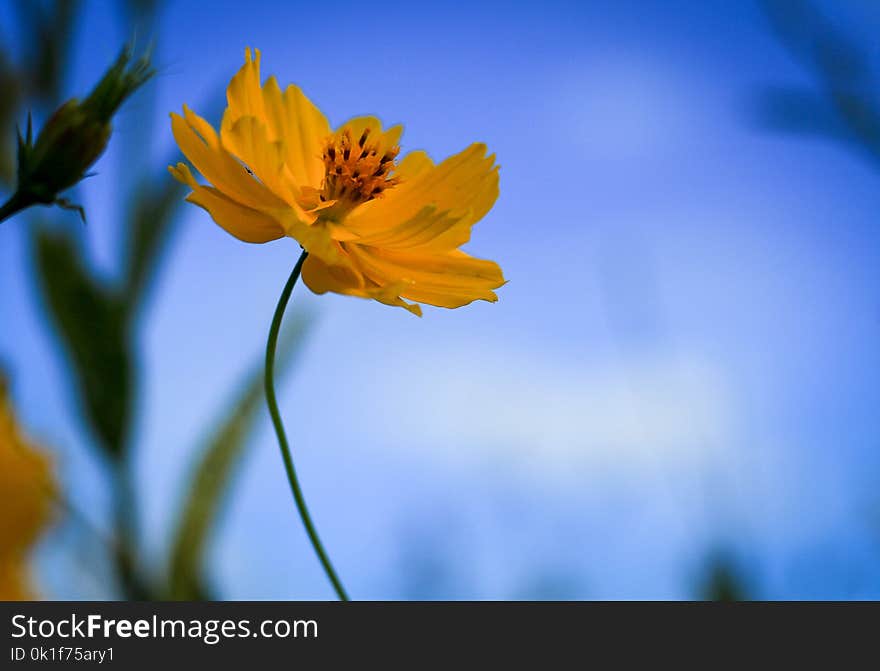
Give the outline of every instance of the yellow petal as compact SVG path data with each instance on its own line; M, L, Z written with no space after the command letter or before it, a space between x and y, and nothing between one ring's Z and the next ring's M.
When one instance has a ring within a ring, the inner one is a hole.
M409 285L400 293L404 298L441 307L456 308L479 299L495 302L498 298L492 290L506 283L500 268L495 262L475 258L459 250L443 254L431 254L396 251L351 245L346 247L366 276L379 284L406 281Z
M284 237L285 231L278 221L267 215L230 199L217 189L198 184L186 165L180 162L176 167L168 168L172 175L177 179L190 187L193 191L187 198L187 200L205 209L216 223L235 237L246 242L262 243Z
M402 135L403 126L399 124L391 127L383 131L381 121L374 116L359 116L349 120L335 130L337 135L347 130L354 141L358 140L364 132L368 132L369 141L376 144L377 154L383 154L397 146Z
M260 69L261 53L259 49L254 49L254 55L252 59L251 48L246 48L245 53L245 63L233 77L227 88L227 112L232 123L243 117L253 117L263 120L265 116L262 91L260 84Z
M243 162L266 187L292 207L299 208L297 201L298 190L294 181L285 174L284 151L283 144L279 141L273 142L269 140L265 124L255 117L242 117L233 122L228 122L228 110L220 129L223 146Z
M446 251L457 248L469 241L472 224L484 212L467 209L462 211L440 210L437 205L428 205L419 210L413 217L372 233L360 230L360 244L397 249L408 249L424 251ZM395 175L405 184L412 181L421 175L426 175L435 166L425 152L415 151L406 155L395 170ZM497 168L489 173L483 184L485 189L494 190L493 203L498 192ZM354 231L358 220L354 217L345 223ZM389 221L393 221L398 215L389 215Z
M474 144L467 149L430 168L424 157L417 155L409 165L405 159L397 170L410 175L409 179L401 178L401 183L377 198L358 207L346 217L345 225L364 237L379 234L412 222L423 223L428 208L434 208L434 213L449 213L442 217L438 214L433 215L447 227L430 240L430 247L436 250L456 248L469 239L470 227L485 215L498 197L498 168L494 163L494 155L486 156L486 147L482 144ZM457 226L448 226L450 219L457 219Z
M368 281L353 267L349 265L331 265L326 263L318 257L309 255L303 269L303 280L310 289L317 294L330 292L376 300L388 305L401 307L418 316L422 316L421 308L417 305L407 303L400 298L400 293L408 283L398 282L382 286Z
M448 211L438 211L435 206L427 206L420 211L412 218L398 225L373 234L363 235L356 240L359 244L390 249L430 249L432 245L438 238L449 239L451 230L456 229L460 232L461 243L449 246L453 248L465 243L470 234L470 225L466 222L462 226L463 216L455 217ZM433 245L441 249L443 245Z
M411 180L417 176L433 167L434 163L427 153L421 150L418 150L407 153L403 158L396 166L393 172L394 176L399 178L403 183Z
M185 107L185 118L175 113L171 114L173 133L179 147L186 157L207 180L230 198L254 209L266 207L283 207L285 203L251 175L247 171L244 166L223 148L213 130L206 121Z
M352 295L364 296L365 281L363 275L355 271L350 265L329 265L315 255L310 255L304 265L302 275L304 281L311 290L317 294L331 292Z
M277 221L264 214L241 205L227 198L219 191L211 187L199 187L185 199L206 210L218 225L234 236L243 241L253 243L263 243L281 238L285 233Z
M293 209L288 208L268 212L280 223L286 235L298 241L303 248L311 254L319 257L330 263L340 262L340 247L334 238L333 225L329 222L319 219L311 223L300 218Z
M260 81L260 51L256 50L253 60L248 48L245 64L233 78L227 90L228 107L224 115L223 129L230 128L243 118L252 117L265 124L266 139L271 143L280 142L284 155L284 161L292 179L299 188L306 186L319 188L324 172L321 152L323 144L330 133L329 123L324 115L303 93L299 87L292 85L282 94L276 78L271 76L261 88Z
M302 186L320 188L324 173L322 154L323 145L330 133L330 125L323 113L306 97L299 87L290 84L282 96L275 78L271 78L263 89L269 118L276 120L279 135L284 138L286 150L286 163L294 178Z

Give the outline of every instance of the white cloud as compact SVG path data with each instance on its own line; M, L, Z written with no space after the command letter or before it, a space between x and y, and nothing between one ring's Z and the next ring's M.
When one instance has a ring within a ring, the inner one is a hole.
M556 471L583 467L613 469L663 462L671 465L703 461L722 444L729 443L734 411L722 372L705 361L659 356L641 356L624 362L562 364L554 360L535 360L533 353L497 352L470 356L468 361L457 352L431 353L430 358L397 363L394 369L401 372L401 377L385 376L387 387L380 395L387 409L393 408L394 419L387 424L395 443L410 447L416 435L419 445L428 445L455 459L485 459L487 451L512 456L528 467Z

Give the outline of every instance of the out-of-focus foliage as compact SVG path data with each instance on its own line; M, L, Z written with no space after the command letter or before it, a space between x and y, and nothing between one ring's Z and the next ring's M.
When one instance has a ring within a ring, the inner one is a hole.
M121 3L123 12L127 14L132 24L136 24L141 22L150 23L162 3L161 0L128 0Z
M169 560L168 598L180 600L201 600L215 598L216 592L206 583L204 557L210 533L215 525L248 439L264 407L263 376L263 357L260 357L243 385L235 401L224 413L205 444L186 486L184 500ZM305 316L298 316L283 333L276 365L278 373L282 375L287 371L302 346L311 320Z
M137 398L137 354L135 346L140 305L154 277L161 253L182 204L182 187L159 172L161 180L146 174L131 196L126 226L125 258L121 284L111 283L89 270L76 230L37 227L34 236L34 257L48 311L68 355L86 422L103 450L118 467L119 478L124 481L126 465L130 459L128 435ZM191 482L173 546L168 587L154 586L143 578L143 569L137 566L137 553L132 549L133 537L118 545L117 561L127 596L152 599L161 595L198 600L210 595L203 576L205 544L226 495L249 434L262 407L262 374L254 373L241 388L240 395L213 431ZM305 333L309 320L299 320L289 329L280 372L288 368L295 348ZM120 524L132 524L138 510L127 487L120 488L117 509L126 511ZM117 536L124 538L133 531L120 529Z
M34 204L55 204L68 209L76 209L85 220L84 209L60 197L60 193L72 187L84 178L88 170L105 151L112 131L111 120L123 102L128 98L154 74L147 55L131 64L132 53L130 47L126 47L85 100L69 99L52 114L34 141L31 121L28 117L26 135L18 134L16 190L0 210L0 221Z
M758 98L756 111L759 124L767 130L812 135L843 142L860 153L876 161L880 159L880 83L873 75L866 51L828 20L810 0L763 0L762 4L776 36L792 55L812 73L815 83L813 87L782 86L776 85L765 88Z
M813 0L762 0L761 4L773 30L780 42L809 72L814 82L812 88L787 85L766 87L758 96L756 109L758 121L763 130L804 135L837 141L862 157L871 160L875 167L880 167L880 81L873 66L870 51L826 16ZM731 592L730 580L720 573L717 578L717 593ZM879 528L875 520L868 520L874 527Z
M22 82L25 86L25 94L31 99L35 98L42 102L51 104L59 99L71 47L73 34L81 8L80 0L54 0L50 2L39 0L20 0L14 4L20 23L19 29L24 36L24 57L19 67Z
M115 459L122 458L131 411L131 400L133 358L130 345L130 311L122 295L95 279L85 265L81 251L71 235L42 228L36 236L35 259L39 272L38 276L49 312L70 357L72 371L76 380L85 418L105 452Z
M49 3L36 0L21 0L13 4L17 12L18 24L15 29L22 38L23 47L16 50L20 56L18 60L13 59L10 47L0 43L0 89L4 93L0 98L0 185L11 185L15 175L14 129L19 121L17 116L26 98L29 105L42 109L57 104L76 22L79 2L72 0L55 0Z
M751 600L751 590L746 581L744 572L739 564L730 554L718 552L709 557L705 567L705 574L702 581L698 586L698 599L711 601L734 602Z
M170 561L171 588L156 583L140 552L137 528L138 504L131 481L130 432L138 402L140 308L152 284L182 205L184 188L155 166L143 165L144 174L126 174L115 187L126 197L122 226L119 280L97 273L88 260L83 229L52 225L47 215L28 227L35 271L49 321L67 357L75 397L94 442L109 464L115 531L105 548L116 565L121 593L126 598L150 599L169 595L202 598L207 595L203 558L208 538L262 406L262 372L251 374L216 427L204 433L210 435L187 490ZM15 206L57 198L57 192L74 184L103 151L111 135L110 120L121 104L153 74L146 57L131 65L131 49L125 49L84 102L68 101L49 119L35 142L29 128L19 145L19 185L27 196ZM54 107L60 97L79 8L77 1L18 2L22 40L32 47L21 63L12 62L0 44L0 82L5 94L0 102L0 123L3 129L12 128L25 105L42 109ZM119 2L126 23L141 30L155 25L156 1ZM288 330L280 364L288 370L310 320L302 318ZM13 175L12 133L2 134L0 145L0 179L8 184ZM37 181L45 188L31 188Z
M15 171L13 134L5 131L12 126L12 120L18 107L21 93L19 80L15 69L4 51L0 50L0 90L3 94L0 98L0 184L11 184Z
M84 417L106 453L115 459L122 458L134 399L136 359L133 349L135 322L142 297L153 276L158 258L182 200L180 187L171 180L159 180L146 175L132 200L127 225L124 283L119 287L100 279L89 270L74 232L40 227L35 234L34 256L47 306L71 361L72 369L83 404Z
M128 217L130 224L127 246L127 273L124 287L130 309L136 311L142 301L150 279L165 243L169 238L174 221L186 189L174 180L160 179L145 177L131 198L130 213Z

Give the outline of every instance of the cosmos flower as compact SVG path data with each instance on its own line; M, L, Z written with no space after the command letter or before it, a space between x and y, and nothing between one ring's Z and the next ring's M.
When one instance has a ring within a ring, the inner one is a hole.
M0 510L0 600L20 600L33 598L27 567L28 553L50 521L52 509L52 498L55 486L49 459L26 440L19 429L3 384L0 379L0 490L3 500Z
M172 129L178 145L191 164L211 184L202 186L184 162L169 168L173 176L193 189L187 200L204 208L221 227L244 242L261 243L287 236L296 239L309 254L303 269L303 280L314 293L331 292L374 299L421 315L420 303L453 309L477 300L497 301L494 290L506 282L497 263L472 257L458 248L469 240L472 226L487 214L498 196L498 166L483 144L476 143L436 165L424 151L412 151L399 161L401 125L383 129L381 122L371 115L354 118L333 130L320 110L294 84L282 92L274 76L261 86L260 52L247 50L245 64L229 83L226 108L218 134L211 125L185 106L182 115L172 114Z

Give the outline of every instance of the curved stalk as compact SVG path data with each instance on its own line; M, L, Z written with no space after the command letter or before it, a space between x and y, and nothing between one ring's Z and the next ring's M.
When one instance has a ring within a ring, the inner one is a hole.
M348 601L349 597L337 575L322 544L309 514L294 466L287 438L277 403L274 385L274 363L277 341L284 313L294 287L299 277L308 252L303 251L292 272L280 296L271 325L267 342L265 372L265 390L267 402L281 452L287 476L296 506L312 545L340 601Z

